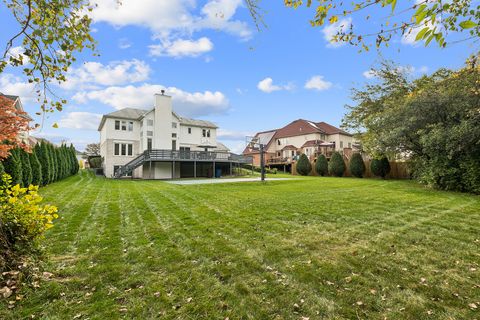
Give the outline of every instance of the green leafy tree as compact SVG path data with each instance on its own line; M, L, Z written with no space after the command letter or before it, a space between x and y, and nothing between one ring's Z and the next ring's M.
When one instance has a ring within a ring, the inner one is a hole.
M0 176L2 176L4 172L5 172L4 167L1 161L0 162Z
M79 169L80 168L79 163L76 156L76 151L73 145L71 143L69 150L70 148L70 155L72 163L72 170L71 174L74 175L78 173Z
M358 46L363 50L368 51L374 46L378 48L383 45L388 46L395 35L408 37L418 41L423 41L427 47L433 40L441 47L446 47L448 43L447 35L457 34L457 39L451 43L462 41L477 41L480 34L480 12L478 4L472 0L450 1L439 0L409 1L385 0L355 0L350 2L346 1L326 0L319 1L285 0L285 6L296 9L302 6L310 7L314 6L314 15L310 22L311 26L318 27L329 25L337 30L331 41L347 43L351 45ZM264 23L263 16L263 11L260 5L260 0L245 0L258 28ZM363 19L368 22L366 29L362 27L360 32L351 21L354 15L356 21Z
M42 168L40 163L37 157L35 150L32 151L32 152L28 154L32 172L32 182L30 182L34 185L42 185L43 182L42 177Z
M480 193L480 143L480 114L477 109L480 104L480 69L477 62L477 57L471 57L463 68L456 70L441 69L428 76L412 79L400 71L397 66L385 62L377 71L377 79L363 88L353 90L353 99L356 105L348 106L349 111L344 120L344 125L356 132L362 132L359 138L365 151L376 159L386 155L391 159L402 158L409 160L412 176L419 181L435 188Z
M0 55L0 74L5 69L7 65L21 69L30 83L36 84L38 88L38 100L43 111L61 110L66 101L62 99L51 99L49 84L53 82L62 82L66 80L65 75L70 65L76 60L75 56L86 48L94 50L95 43L91 35L91 19L87 13L92 9L94 4L87 0L72 0L68 1L54 0L4 0L5 12L10 11L12 17L17 24L9 26L10 35L3 33L6 43L1 47L6 49ZM12 52L13 47L21 48L20 52Z
M365 172L365 165L361 154L359 153L353 153L352 157L350 161L349 168L352 175L359 178L362 178Z
M10 175L12 180L12 184L17 185L17 184L21 185L23 184L22 167L20 156L18 152L18 149L12 149L8 158L7 157L4 161L5 174L6 173Z
M51 169L52 167L51 176L51 181L49 182L53 182L57 181L58 175L58 166L57 159L55 151L55 147L52 144L48 143L47 142L48 156L50 157L51 161Z
M328 162L326 158L323 154L322 154L318 156L315 165L315 169L318 175L324 176L328 174Z
M311 170L312 170L312 166L308 158L305 154L301 154L298 161L297 160L296 168L297 172L301 175L306 176L306 175L310 174Z
M50 183L52 180L52 166L51 159L49 155L49 149L46 142L42 142L42 143L36 145L34 149L34 151L41 165L42 179L42 185L46 185Z
M32 176L32 170L28 154L25 150L21 149L17 149L21 162L22 168L22 178L23 184L21 184L25 187L28 187L32 182L33 177Z
M373 159L371 163L371 170L374 175L382 178L384 180L389 173L391 168L388 159L385 157L383 157L379 159Z
M346 168L343 158L343 156L338 152L334 152L330 160L329 165L329 170L330 174L339 177L343 176Z

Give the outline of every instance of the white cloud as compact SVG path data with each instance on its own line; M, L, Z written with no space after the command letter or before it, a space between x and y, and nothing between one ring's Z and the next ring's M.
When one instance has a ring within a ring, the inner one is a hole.
M127 49L131 47L132 43L126 38L121 38L118 43L119 48L122 49Z
M223 129L218 129L217 132L217 138L222 139L234 141L234 140L239 141L237 140L245 141L245 140L247 136L250 136L254 135L250 132L242 131L229 130Z
M65 89L75 89L96 88L97 85L109 86L142 81L147 80L151 71L149 65L143 61L135 59L131 60L127 60L111 62L107 65L97 62L88 62L77 68L71 68L67 74L67 81L60 84L61 87Z
M368 79L371 79L376 77L377 76L375 71L371 69L372 70L368 70L364 72L363 71L363 76Z
M173 41L167 40L163 40L161 44L153 45L149 46L150 50L150 54L153 56L163 56L178 57L196 57L213 49L213 44L208 37L203 37L197 40L186 40L180 39Z
M0 90L3 94L19 96L23 102L31 101L35 101L37 99L36 88L34 84L23 80L23 79L12 74L5 73L0 75Z
M269 77L267 77L259 82L257 85L257 88L262 91L266 93L270 93L275 91L286 90L291 90L294 88L293 84L281 85L274 85L273 83L273 79Z
M71 112L59 120L58 124L60 128L80 129L91 130L97 130L99 124L102 117L102 115L93 113L85 112Z
M346 44L344 43L346 42L338 42L334 41L334 39L335 35L339 32L345 32L351 27L352 23L352 19L350 18L346 18L338 21L323 28L322 31L325 40L328 42L327 47L334 48L340 47Z
M317 75L318 76L314 76L311 78L306 82L304 87L307 89L322 91L327 90L331 88L333 84L323 79L323 76Z
M117 0L96 0L98 6L90 13L95 22L107 22L117 27L121 27L129 25L135 25L145 27L150 29L155 39L174 41L174 40L189 37L194 33L206 29L222 31L239 37L242 39L247 39L251 37L252 32L245 22L234 19L234 15L242 4L242 0L209 0L200 10L196 9L196 0L171 0L167 1L149 0L124 0L120 2Z
M128 107L141 108L148 109L153 107L153 95L165 90L167 94L172 96L174 109L182 115L187 116L201 116L226 112L229 108L229 102L226 96L219 91L189 92L173 87L167 87L160 85L145 84L138 86L129 85L124 87L114 86L99 90L79 92L72 98L79 103L84 103L93 100L109 105L117 109L122 109Z

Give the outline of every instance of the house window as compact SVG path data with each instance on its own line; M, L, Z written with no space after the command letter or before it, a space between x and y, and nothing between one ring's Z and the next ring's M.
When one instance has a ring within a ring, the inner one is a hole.
M153 119L147 119L147 125L149 126L153 126L153 123L154 125Z
M291 156L294 157L295 155L295 151L292 150L291 152Z
M128 123L128 131L133 131L133 123L134 122L130 121Z
M189 127L188 130L188 134L191 134L192 132L192 128Z
M281 156L281 152L277 152L277 156L280 157Z
M117 155L127 156L125 155L132 156L133 154L133 144L119 143L115 143L114 146L114 155L119 156Z
M115 130L120 130L120 121L119 120L115 120Z
M326 138L325 134L321 134L321 140L325 140Z
M207 137L210 137L210 130L207 130Z
M177 123L176 122L172 122L172 128L177 128Z
M150 150L152 149L152 140L151 138L147 138L147 149Z
M340 148L343 149L343 141L340 141Z
M122 131L126 131L127 129L127 121L121 121L121 129Z
M210 130L208 129L202 129L202 136L205 137L210 137Z
M153 136L153 131L147 131L147 136Z
M277 140L277 144L280 145L281 145L281 141L279 140Z
M172 138L177 138L177 133L172 133Z

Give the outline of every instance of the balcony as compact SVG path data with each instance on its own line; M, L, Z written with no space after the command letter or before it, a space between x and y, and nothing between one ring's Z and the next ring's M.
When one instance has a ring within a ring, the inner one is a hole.
M234 154L229 152L196 151L162 150L153 149L144 151L144 161L202 161L206 161L210 162L214 161L221 162L232 162L249 164L253 162L253 158Z

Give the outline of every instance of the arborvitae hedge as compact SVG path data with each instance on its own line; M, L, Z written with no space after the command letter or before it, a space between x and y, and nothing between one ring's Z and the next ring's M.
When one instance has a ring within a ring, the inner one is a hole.
M388 159L384 157L380 159L373 159L371 163L371 170L374 175L377 176L381 177L383 180L387 176L390 171L390 165Z
M329 166L329 170L330 174L339 177L343 176L345 171L345 164L343 158L343 156L338 152L334 152L330 160Z
M21 149L17 149L21 160L22 170L22 178L23 184L22 184L24 187L28 187L32 182L32 170L28 154L25 150Z
M17 149L12 149L8 158L5 159L3 163L5 169L5 173L9 174L11 176L13 185L20 184L21 186L23 182L22 171L22 166L20 157Z
M362 157L360 153L354 153L351 158L349 167L352 175L359 178L362 178L365 172L365 165Z
M328 174L328 162L326 158L323 154L322 154L318 156L315 165L315 169L318 175L324 176Z
M41 164L37 157L35 150L32 150L32 152L28 154L32 171L32 184L35 185L42 185L43 182L42 177L42 169Z
M307 175L311 172L312 168L311 164L308 158L305 154L301 154L297 163L296 169L299 174L302 175L306 176Z

